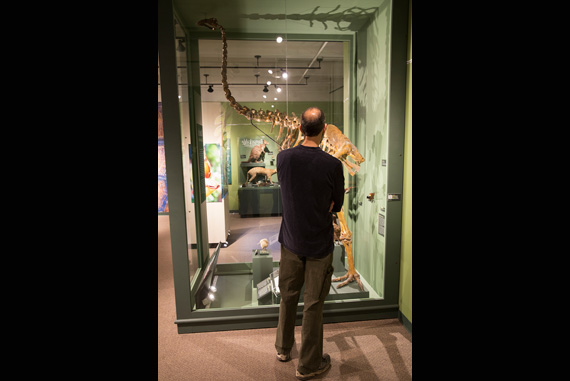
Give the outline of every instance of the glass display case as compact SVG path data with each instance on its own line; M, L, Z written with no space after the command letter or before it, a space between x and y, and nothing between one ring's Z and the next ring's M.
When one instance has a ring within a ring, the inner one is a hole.
M281 191L276 168L276 154L303 142L299 131L300 115L309 107L319 107L337 139L324 139L322 149L344 163L345 197L343 210L335 215L336 229L333 258L334 276L324 309L325 322L397 317L398 303L400 205L403 137L397 133L405 127L391 116L405 112L398 85L390 87L391 79L400 74L393 64L400 52L391 49L394 39L405 39L405 20L391 1L361 1L359 6L334 6L322 11L286 1L282 8L263 4L254 12L228 5L214 12L205 3L160 0L159 7L159 35L174 25L176 44L159 47L159 52L176 52L178 59L163 71L176 77L180 122L178 141L170 145L165 140L164 151L178 151L182 156L181 165L173 167L182 180L183 199L169 200L169 211L183 209L185 236L173 236L189 249L186 258L191 269L189 277L175 271L175 282L185 283L188 293L177 295L177 324L180 333L276 326L280 299L278 283L281 248L278 238L282 212ZM169 198L173 193L167 159ZM182 257L173 244L173 257ZM298 315L302 313L302 293Z
M216 252L216 271L212 279L207 279L215 291L208 293L208 299L196 298L200 308L240 308L274 304L278 305L280 300L277 284L281 246L278 240L282 212L281 191L276 170L276 156L281 151L302 143L302 137L296 132L301 114L312 105L318 107L324 112L328 126L337 126L341 134L345 124L343 99L349 98L349 89L344 87L348 56L350 41L321 40L317 41L306 41L299 37L292 39L284 33L280 41L254 39L242 40L198 39L201 86L202 115L204 136L213 136L214 142L223 148L224 173L228 179L229 225L230 236L227 243ZM360 277L361 284L352 282L340 287L340 280L331 286L327 300L382 298L364 277ZM349 270L344 243L337 237L334 254L335 279L344 276ZM347 161L347 200L356 192L349 185L349 177L356 174L354 162ZM332 155L342 147L324 147ZM360 156L354 145L353 157ZM286 125L288 119L294 122Z

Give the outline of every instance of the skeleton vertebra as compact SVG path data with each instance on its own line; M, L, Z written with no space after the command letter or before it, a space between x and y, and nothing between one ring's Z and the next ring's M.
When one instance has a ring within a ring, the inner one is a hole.
M300 130L300 120L293 112L291 117L278 111L268 111L251 109L238 103L232 95L228 85L227 76L227 47L226 34L223 26L219 25L216 18L200 20L197 24L213 30L220 29L222 40L222 68L221 72L222 84L226 98L234 109L249 120L272 123L271 133L277 123L280 127L277 142L282 136L284 128L288 129L282 142L278 143L281 150L298 145L302 140L302 134ZM347 168L352 177L360 168L359 164L365 161L356 148L350 141L336 126L328 124L320 146L323 150L341 161ZM355 271L352 248L352 234L347 225L342 209L337 214L340 226L340 240L343 244L348 258L349 269L344 276L332 280L335 282L345 280L336 287L340 288L355 280L362 291L364 289L359 274ZM348 157L352 158L356 163L348 161Z

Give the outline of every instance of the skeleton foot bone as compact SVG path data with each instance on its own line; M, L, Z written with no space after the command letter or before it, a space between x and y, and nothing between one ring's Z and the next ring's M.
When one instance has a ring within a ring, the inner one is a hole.
M352 272L348 271L345 275L338 278L333 278L332 281L333 282L345 281L337 285L337 289L343 287L352 282L356 281L361 291L365 291L364 290L362 283L360 279L360 276L356 271Z

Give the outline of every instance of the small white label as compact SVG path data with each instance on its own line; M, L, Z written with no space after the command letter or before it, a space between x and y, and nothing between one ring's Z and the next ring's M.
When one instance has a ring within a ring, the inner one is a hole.
M384 236L385 228L385 216L379 213L378 226L378 234L382 236Z

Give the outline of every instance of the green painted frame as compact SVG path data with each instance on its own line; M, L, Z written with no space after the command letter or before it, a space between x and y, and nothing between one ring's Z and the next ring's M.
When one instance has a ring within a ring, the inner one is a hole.
M175 16L172 0L158 0L158 47L161 64L161 78L165 135L165 150L169 187L170 220L176 309L178 333L186 333L276 327L278 319L279 305L242 308L191 310L194 303L189 270L186 231L180 126L178 111L174 33L173 21ZM408 25L408 10L409 4L407 0L393 0L392 7L389 108L389 125L387 193L403 194L403 187L406 75L406 56ZM386 248L385 271L385 291L382 299L334 301L325 303L323 314L325 323L392 318L398 318L402 208L401 200L387 202L385 242ZM188 50L189 81L195 85L189 86L189 97L193 162L198 162L197 149L202 132L200 106L199 71L196 49ZM208 258L206 201L198 198L196 212L198 249L203 263ZM288 35L290 39L310 41L334 40L350 42L350 67L354 67L356 48L354 35ZM350 103L349 107L350 123L355 124L356 80L352 69L350 80ZM194 41L203 38L218 38L207 32L194 32L186 28L188 46L198 46ZM228 33L228 39L272 39L274 35L256 34ZM193 178L198 180L205 169L193 166ZM299 305L297 313L297 324L301 323L303 305ZM195 279L200 278L200 271L196 271Z

